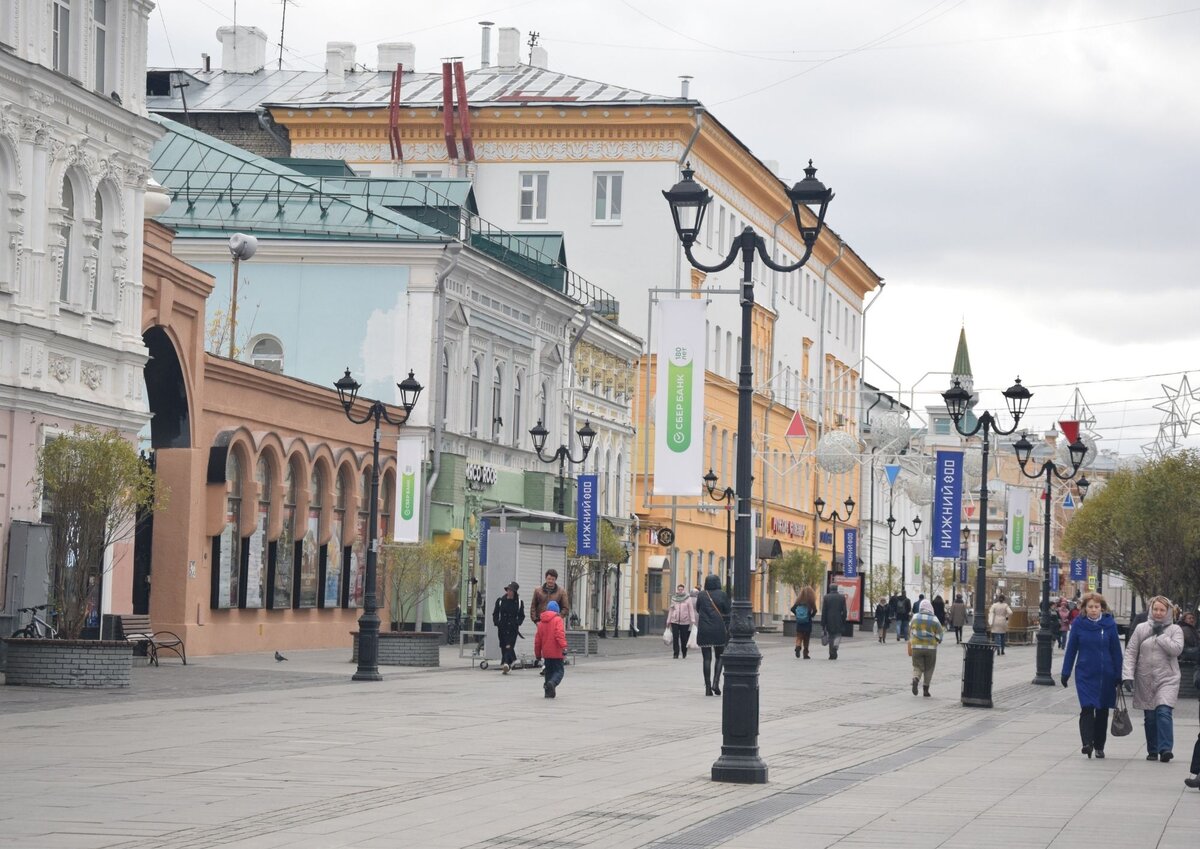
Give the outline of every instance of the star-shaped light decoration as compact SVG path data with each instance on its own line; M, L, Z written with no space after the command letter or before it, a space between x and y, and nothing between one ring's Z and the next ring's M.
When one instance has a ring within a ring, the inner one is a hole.
M1153 406L1164 413L1164 418L1160 428L1160 440L1162 436L1161 430L1170 428L1184 438L1188 437L1190 428L1193 423L1199 423L1200 414L1193 414L1192 409L1193 402L1200 402L1200 393L1191 389L1188 375L1185 373L1182 377L1179 387L1174 389L1166 384L1161 384L1167 400Z

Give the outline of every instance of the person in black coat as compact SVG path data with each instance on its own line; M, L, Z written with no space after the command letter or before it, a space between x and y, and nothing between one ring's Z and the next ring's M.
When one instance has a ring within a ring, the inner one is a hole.
M705 578L704 588L697 596L695 602L697 618L697 642L701 649L703 660L703 673L705 684L706 696L720 695L720 680L722 668L722 655L729 638L729 624L731 613L731 603L729 597L721 588L721 579L716 575L710 574ZM711 665L715 654L715 668Z
M944 629L947 622L945 601L941 595L937 595L931 602L935 616Z
M842 638L843 629L847 619L847 608L845 596L839 592L836 586L831 586L822 601L821 610L821 618L823 629L822 644L828 646L829 660L836 660L838 656L838 647Z
M504 594L496 600L492 616L493 623L497 629L499 642L501 649L501 670L506 675L516 661L515 642L519 635L519 629L526 617L523 603L518 596L519 586L515 581L505 587Z

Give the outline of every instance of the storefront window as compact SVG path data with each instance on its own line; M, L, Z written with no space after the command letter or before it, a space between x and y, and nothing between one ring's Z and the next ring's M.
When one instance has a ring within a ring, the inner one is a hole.
M321 568L323 546L318 545L322 504L323 478L320 468L314 468L310 479L309 508L301 550L301 564L298 594L298 607L303 608L317 607L318 598L318 585Z
M297 475L294 461L287 464L284 486L284 497L281 532L275 548L273 591L272 607L276 609L285 609L292 606L292 591L296 558L296 544L295 536L297 497L296 481Z
M236 607L238 602L242 544L237 532L242 497L241 466L236 453L232 450L228 452L226 470L227 492L225 524L219 536L214 538L212 559L213 563L213 584L211 606L220 609Z
M345 505L346 497L342 474L337 473L334 480L334 509L330 539L327 545L327 562L324 579L323 607L337 607L341 604L340 594L344 561L344 553L342 544L345 515Z

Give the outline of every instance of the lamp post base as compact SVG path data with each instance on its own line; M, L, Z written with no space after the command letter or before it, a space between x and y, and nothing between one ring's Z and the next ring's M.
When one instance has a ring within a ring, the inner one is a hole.
M1055 682L1052 674L1053 658L1053 637L1049 630L1044 626L1037 632L1036 675L1032 682L1034 685L1053 686Z
M994 665L994 645L983 633L975 633L965 647L961 699L963 706L993 708L992 690Z
M766 783L768 779L768 765L759 757L758 742L759 718L759 672L762 656L753 638L752 612L749 601L734 601L732 613L733 635L722 657L723 670L722 693L722 740L721 755L712 765L711 780L729 783L754 784Z

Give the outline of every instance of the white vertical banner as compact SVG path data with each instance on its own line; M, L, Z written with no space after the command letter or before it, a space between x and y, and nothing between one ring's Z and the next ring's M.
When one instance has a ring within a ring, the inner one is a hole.
M1026 567L1027 553L1030 543L1030 489L1010 485L1007 489L1007 524L1005 552L1005 571L1025 572Z
M421 538L421 509L424 492L423 475L423 465L425 454L423 437L400 435L397 445L397 460L396 491L393 498L394 512L394 540L398 542L419 542Z
M702 487L704 438L703 427L705 365L705 300L662 300L658 305L658 336L656 377L654 494L700 496Z

